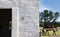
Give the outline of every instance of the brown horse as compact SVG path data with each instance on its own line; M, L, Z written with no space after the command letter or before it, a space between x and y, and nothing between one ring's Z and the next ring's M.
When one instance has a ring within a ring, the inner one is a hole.
M48 34L49 36L49 31L53 31L53 35L56 35L57 27L53 26L47 26L49 27L45 27L42 29L42 33L44 34L41 35L47 35Z
M51 26L53 27L46 28L46 32L47 34L47 31L49 36L49 31L53 31L53 35L56 35L57 27Z

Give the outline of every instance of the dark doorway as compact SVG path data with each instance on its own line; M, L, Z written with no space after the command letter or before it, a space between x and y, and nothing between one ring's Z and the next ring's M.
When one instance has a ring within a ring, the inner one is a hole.
M0 37L11 37L11 27L12 23L11 25L12 17L12 9L0 9Z

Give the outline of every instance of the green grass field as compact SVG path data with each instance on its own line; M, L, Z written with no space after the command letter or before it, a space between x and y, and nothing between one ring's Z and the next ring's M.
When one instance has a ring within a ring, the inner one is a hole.
M53 31L49 31L49 36L40 36L43 37L60 37L60 30L58 30L57 32L56 30L56 35L53 35Z

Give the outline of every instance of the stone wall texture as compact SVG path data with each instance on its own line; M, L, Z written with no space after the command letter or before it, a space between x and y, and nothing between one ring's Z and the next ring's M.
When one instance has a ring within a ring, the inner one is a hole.
M38 31L39 28L38 28L39 27L39 0L0 0L0 8L14 8L12 9L13 11L12 12L13 13L13 20L12 21L13 21L13 24L12 24L12 37L39 37L39 32ZM17 22L14 21L15 19ZM16 12L14 13L14 12ZM14 14L16 14L14 15ZM17 9L17 10L16 10ZM16 18L16 19L15 18ZM15 22L15 23L14 23ZM16 24L15 24L16 23ZM15 26L16 25L16 26ZM15 32L14 32L15 31Z

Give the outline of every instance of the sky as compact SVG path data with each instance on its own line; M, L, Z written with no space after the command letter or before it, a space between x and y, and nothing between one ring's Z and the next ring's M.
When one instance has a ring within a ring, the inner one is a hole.
M60 12L60 0L40 0L40 5L39 9L41 9L39 11L41 12L46 9L51 10L54 12L59 12L60 15ZM60 16L59 17L57 20L57 22L60 22Z

